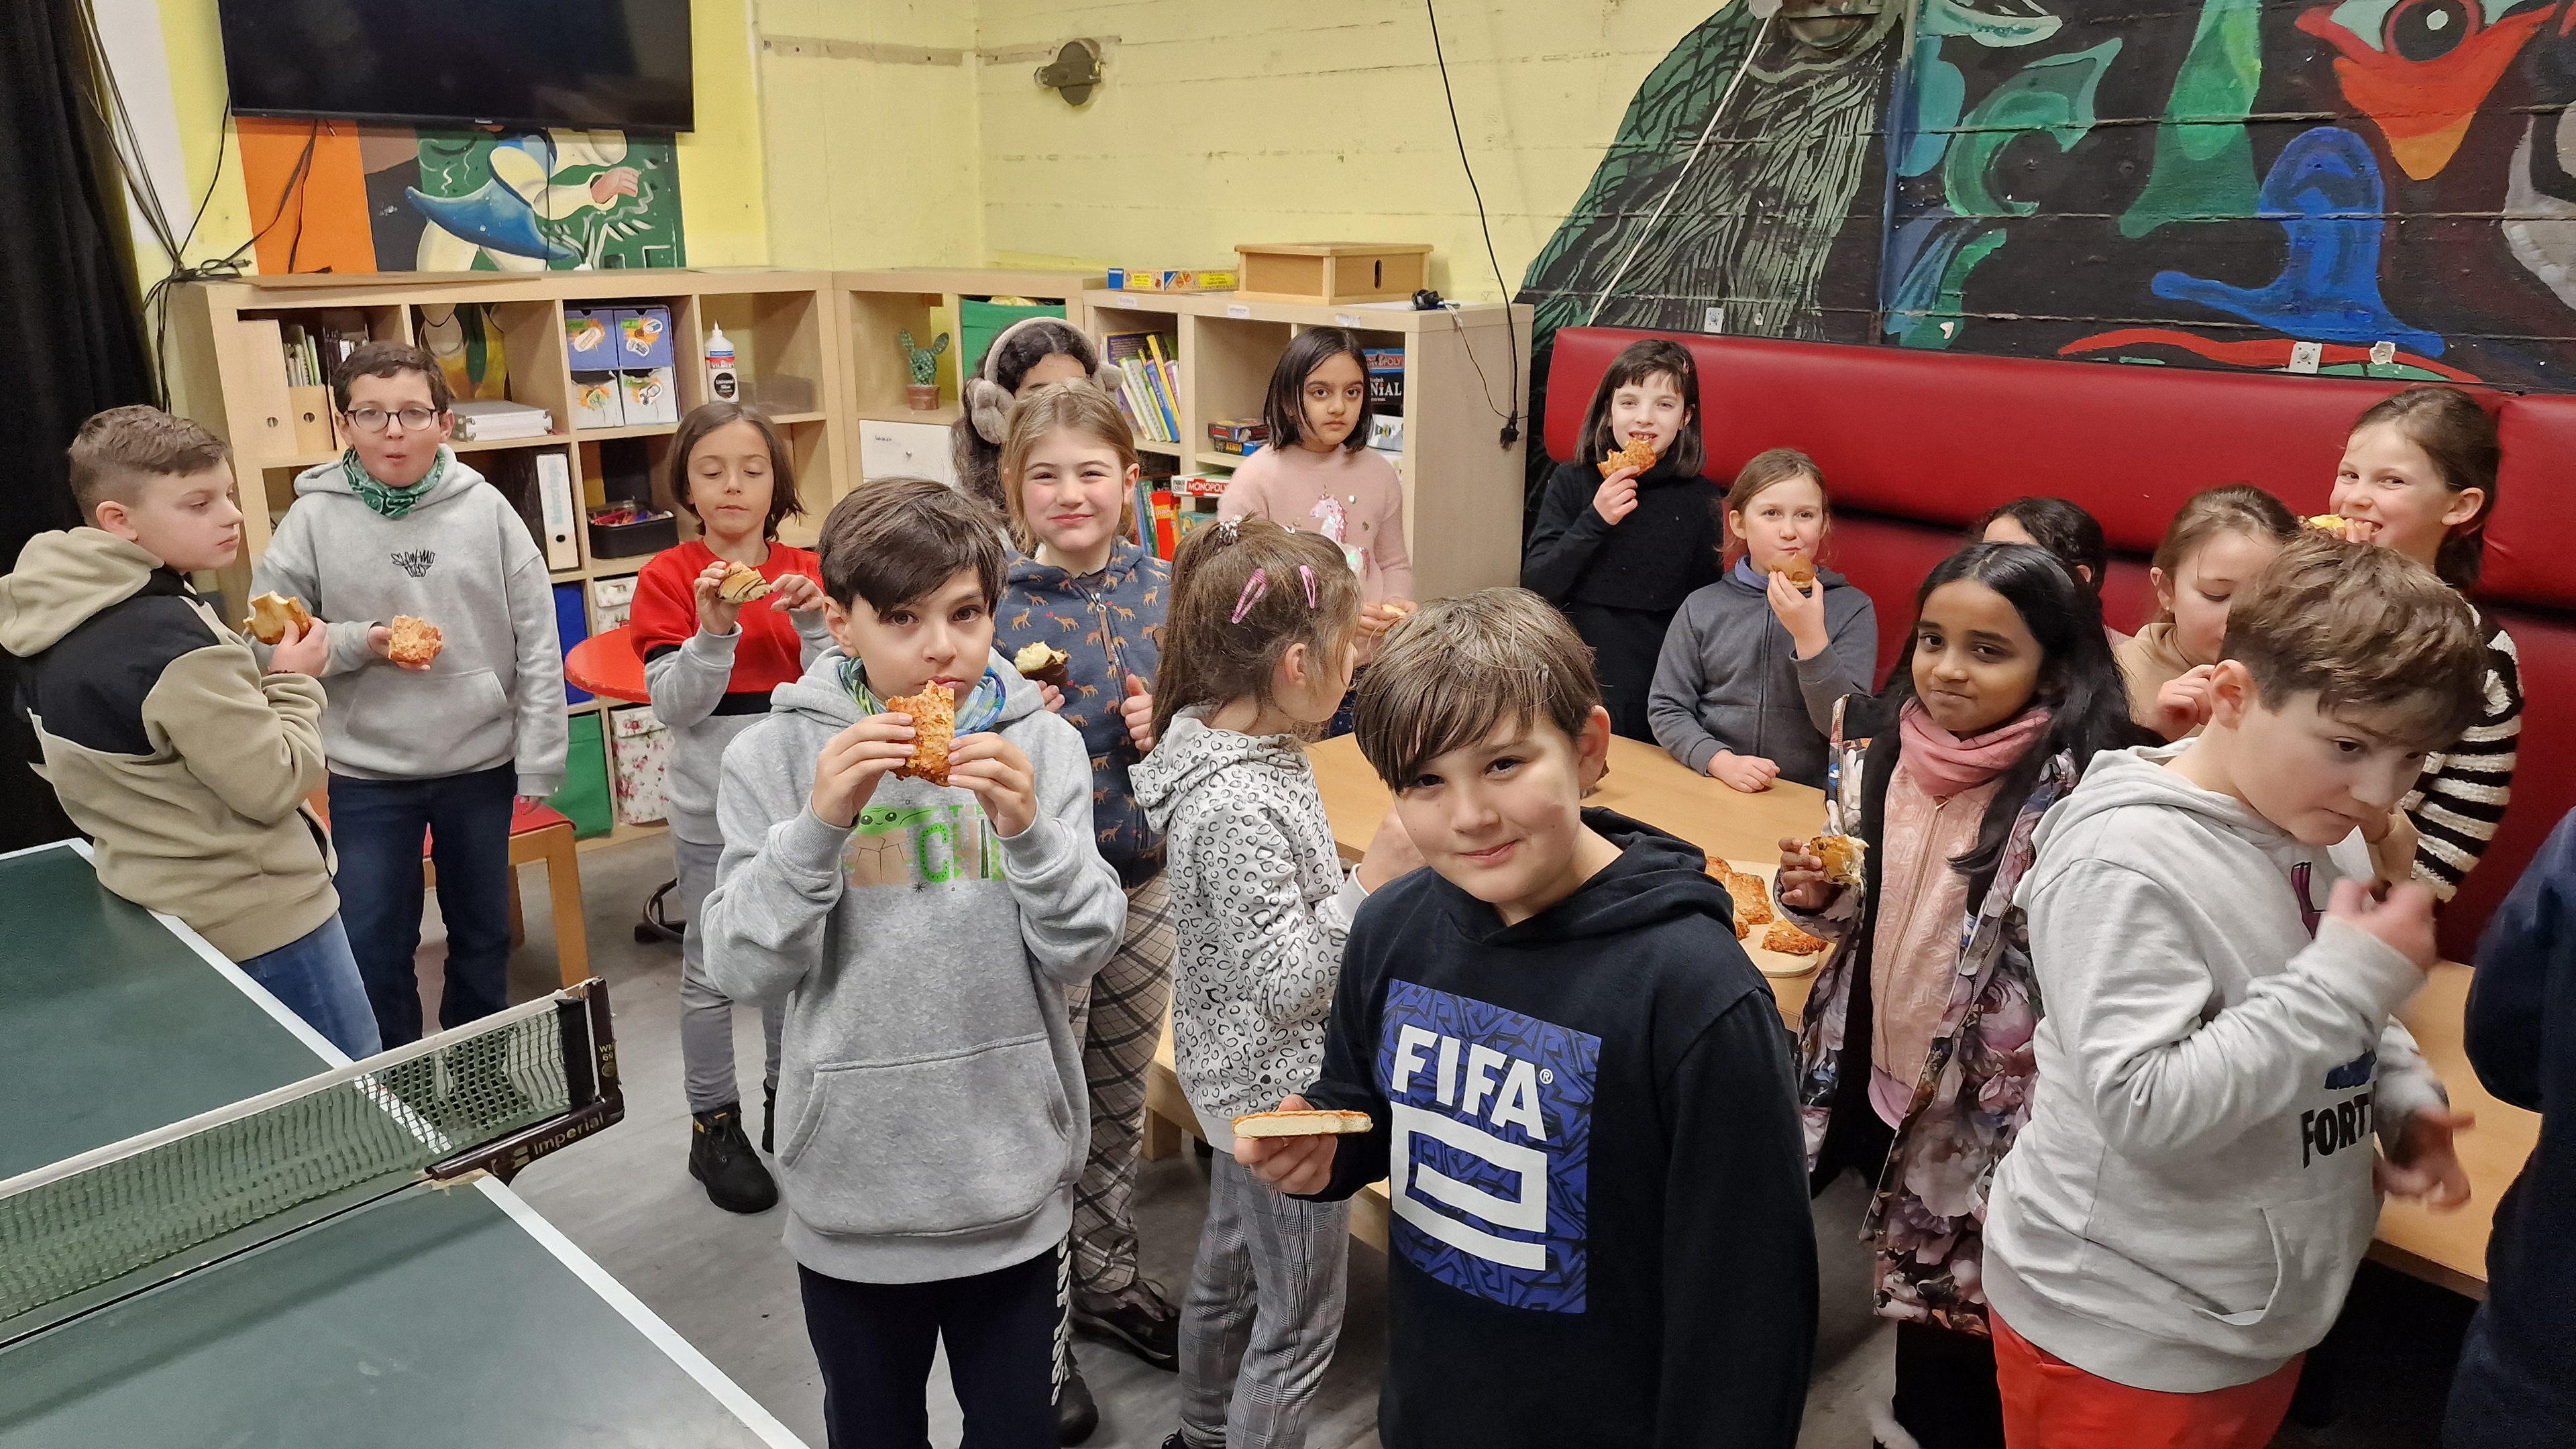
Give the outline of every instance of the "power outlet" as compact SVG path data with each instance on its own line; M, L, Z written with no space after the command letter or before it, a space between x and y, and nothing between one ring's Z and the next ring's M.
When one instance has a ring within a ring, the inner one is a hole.
M2288 369L2291 373L2314 374L2319 371L2323 345L2312 341L2294 342Z
M1711 306L1704 309L1703 322L1703 333L1723 333L1726 310L1723 306Z

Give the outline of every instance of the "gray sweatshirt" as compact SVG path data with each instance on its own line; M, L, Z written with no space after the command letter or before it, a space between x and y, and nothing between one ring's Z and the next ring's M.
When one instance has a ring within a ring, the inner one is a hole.
M398 520L378 515L348 487L338 462L315 466L296 478L297 499L254 568L250 590L300 597L315 617L330 624L322 740L330 771L362 779L424 779L514 765L519 795L548 797L564 783L568 742L565 692L551 581L536 542L516 509L473 468L452 457L440 486ZM426 673L407 671L369 651L367 631L401 613L438 625L445 645Z
M1087 1158L1088 1120L1080 1044L1071 1034L1065 990L1088 981L1119 945L1126 897L1092 840L1090 763L1077 731L1042 707L1039 691L1002 664L1008 691L996 729L1031 760L1039 813L1019 836L996 838L971 792L885 776L850 830L827 826L808 808L816 760L824 745L862 715L839 679L842 650L824 651L724 753L718 811L725 848L700 916L709 979L736 1001L784 1007L777 1158L787 1208L784 1244L804 1267L846 1281L890 1283L957 1279L1021 1263L1059 1244L1070 1225L1072 1188Z
M2044 1013L2033 1040L2038 1077L2027 1124L1997 1170L1990 1195L1983 1288L2016 1333L2083 1370L2133 1388L2201 1393L2266 1377L2325 1336L2376 1228L2371 1133L2393 1142L2411 1113L2446 1100L2407 1032L2389 1018L2424 978L2397 950L2321 911L2344 867L2367 879L2367 858L2356 837L2328 852L2301 845L2246 807L2160 766L2191 744L2099 754L2076 789L2039 826L2036 861L2019 888Z
M1845 694L1869 694L1878 647L1874 607L1867 595L1834 572L1819 569L1830 646L1812 659L1798 660L1792 639L1771 608L1762 586L1746 582L1737 568L1688 596L1668 628L1649 694L1648 717L1658 743L1696 773L1705 774L1709 760L1721 750L1774 761L1782 779L1819 788L1825 782L1833 704Z
M720 845L724 842L716 814L721 761L730 743L763 715L759 713L715 713L726 696L742 631L740 625L726 635L695 632L677 648L645 661L649 697L654 713L671 731L668 819L674 835L693 844ZM833 644L821 610L793 611L789 616L802 644L801 660L809 668L820 652Z
M1276 1108L1281 1097L1316 1081L1347 934L1366 892L1344 876L1327 817L1303 747L1289 735L1259 737L1209 727L1195 709L1178 714L1168 735L1130 771L1137 797L1165 841L1166 868L1177 935L1172 1013L1177 1077L1207 1141L1218 1151L1231 1150L1233 1117Z

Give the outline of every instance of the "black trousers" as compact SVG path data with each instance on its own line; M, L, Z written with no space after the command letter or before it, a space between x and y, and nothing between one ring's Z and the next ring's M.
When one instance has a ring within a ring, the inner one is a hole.
M1626 609L1576 603L1565 608L1580 637L1594 650L1596 671L1615 734L1655 744L1647 707L1654 671L1674 612Z
M945 1341L953 1390L965 1413L961 1449L1051 1449L1059 1442L1053 1383L1059 1313L1059 1250L1051 1249L1021 1264L966 1278L907 1284L870 1284L845 1281L798 1268L809 1334L825 1385L824 1415L830 1449L927 1449L926 1389L936 1347Z

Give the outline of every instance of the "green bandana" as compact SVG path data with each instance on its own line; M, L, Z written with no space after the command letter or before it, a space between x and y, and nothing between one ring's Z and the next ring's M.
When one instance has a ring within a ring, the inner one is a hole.
M957 702L955 734L963 735L987 729L999 715L1006 689L998 673L988 666L986 673L965 699ZM867 684L863 661L845 655L839 666L840 679L844 688L863 711L871 715L890 712Z
M417 484L407 487L395 487L376 480L364 466L354 448L345 451L342 461L344 477L353 491L372 509L388 519L401 519L443 480L451 454L443 444L438 450L428 473Z

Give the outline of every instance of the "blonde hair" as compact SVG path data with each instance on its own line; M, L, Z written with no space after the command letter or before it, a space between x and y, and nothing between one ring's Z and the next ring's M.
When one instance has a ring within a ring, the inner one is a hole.
M1400 790L1442 754L1481 742L1505 725L1554 726L1577 743L1601 698L1592 653L1561 613L1532 591L1495 586L1462 597L1433 601L1396 628L1359 684L1353 720L1360 750L1390 789Z
M1154 692L1154 737L1164 738L1179 710L1247 698L1268 702L1277 664L1291 646L1303 642L1321 662L1334 658L1356 629L1362 599L1360 585L1338 546L1321 535L1292 531L1268 519L1248 516L1193 530L1177 549ZM1250 582L1257 569L1263 577L1259 589Z
M1138 455L1126 419L1106 392L1084 380L1044 384L1016 403L997 465L1011 529L1023 553L1034 553L1038 544L1026 513L1021 475L1029 455L1052 430L1065 427L1101 443L1117 454L1123 474L1139 465ZM1135 527L1133 488L1121 487L1119 537L1133 538Z
M2151 567L2160 572L2167 588L2176 588L2179 565L2215 539L2231 534L2281 545L2297 537L2301 531L2298 520L2278 498L2253 484L2238 482L2207 489L2193 495L2178 509L2151 560ZM2170 608L2160 609L2155 622L2172 622Z
M1725 514L1740 519L1759 496L1772 488L1804 477L1815 482L1823 506L1824 528L1818 539L1819 554L1831 533L1832 506L1829 489L1812 457L1792 448L1773 448L1756 455L1741 468L1721 503ZM1732 529L1722 530L1724 537L1722 556L1729 567L1746 549Z
M67 451L70 485L84 524L95 525L98 504L113 500L133 507L149 478L190 475L224 464L231 457L227 446L199 423L146 405L130 405L105 410L85 420Z

